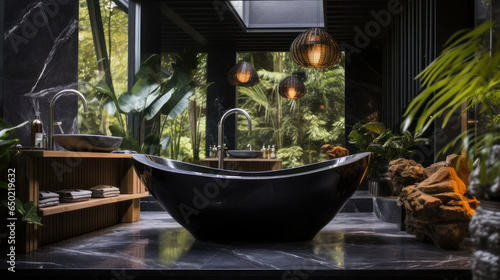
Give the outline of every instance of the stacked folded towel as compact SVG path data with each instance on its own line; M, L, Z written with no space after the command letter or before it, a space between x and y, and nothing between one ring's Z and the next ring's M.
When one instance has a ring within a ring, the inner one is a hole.
M39 208L41 208L58 205L59 203L59 194L53 192L40 190L39 193Z
M60 196L60 201L66 203L79 202L88 200L91 198L92 192L88 190L76 189L65 189L56 191Z
M109 185L99 185L89 188L92 192L92 197L95 198L103 198L117 196L121 193L120 192L119 188Z

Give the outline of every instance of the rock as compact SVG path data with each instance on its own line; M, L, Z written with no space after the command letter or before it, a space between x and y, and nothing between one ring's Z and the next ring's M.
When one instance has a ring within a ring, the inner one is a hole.
M467 192L467 188L463 182L458 176L454 169L450 167L442 167L428 178L421 182L420 185L428 189L432 189L433 186L444 185L443 183L446 182L449 187L445 188L456 192L463 196Z
M470 232L475 249L471 259L471 265L474 279L483 280L495 280L500 279L500 203L488 202L482 201L470 223Z
M388 175L394 187L394 195L399 195L404 187L415 184L423 180L427 177L425 174L423 166L421 164L417 164L414 160L410 160L402 158L391 161L389 164L388 171Z
M323 153L327 154L327 155L329 159L333 159L342 157L350 155L349 154L349 150L340 146L333 147L327 143L320 148L320 152Z
M465 156L461 156L456 154L452 154L452 155L447 156L446 161L447 166L454 168L459 178L463 181L466 186L468 186L469 177L471 172L471 170L468 165Z
M436 172L442 167L444 167L446 166L446 162L445 161L441 161L433 164L426 168L425 167L424 173L425 173L427 177L429 177Z
M470 175L469 182L470 192L481 200L488 200L493 201L500 202L500 176L498 170L498 168L493 165L500 160L500 145L493 146L489 157L486 163L486 174L492 174L494 171L497 175L491 183L484 182L480 182L480 174L481 166L479 158L474 162L473 166L473 170ZM497 170L493 170L496 168Z
M468 229L469 223L479 202L469 194L466 186L462 180L458 176L454 168L448 167L441 167L432 175L418 184L404 187L397 203L405 206L406 212L406 231L411 234L414 234L419 241L431 241L437 246L444 249L458 249L460 248L464 238L468 236Z

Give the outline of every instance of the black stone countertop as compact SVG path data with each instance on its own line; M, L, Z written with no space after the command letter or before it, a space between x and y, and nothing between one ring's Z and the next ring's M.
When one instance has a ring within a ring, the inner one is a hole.
M420 242L406 232L397 230L395 225L378 220L373 213L339 213L311 242L283 243L217 243L195 240L165 212L156 212L143 211L139 222L121 224L99 230L94 232L42 247L33 253L16 255L16 273L9 273L8 276L30 276L34 278L51 278L63 276L67 279L152 279L156 278L185 279L378 279L471 279L470 258L473 249L470 239L465 239L463 248L456 251L442 250L429 243ZM8 271L4 254L0 266L3 275Z

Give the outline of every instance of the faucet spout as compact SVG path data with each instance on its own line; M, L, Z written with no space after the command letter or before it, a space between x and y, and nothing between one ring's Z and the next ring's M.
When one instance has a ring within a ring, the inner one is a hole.
M218 167L219 169L223 169L224 165L224 123L227 117L232 114L240 113L244 115L247 119L248 125L248 130L250 131L252 130L251 125L251 118L249 114L244 110L239 108L233 108L224 113L218 125Z
M52 99L51 99L49 111L50 115L49 131L48 140L48 145L50 150L53 150L53 146L54 124L54 105L58 98L65 94L69 93L77 95L79 98L83 103L85 112L88 112L87 103L87 102L83 94L76 90L70 89L66 89L61 91L54 95Z

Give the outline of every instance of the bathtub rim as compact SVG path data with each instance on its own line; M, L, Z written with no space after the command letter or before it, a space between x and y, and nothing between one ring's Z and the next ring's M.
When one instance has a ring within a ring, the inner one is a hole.
M132 159L146 166L168 172L186 175L193 175L202 177L222 179L254 180L259 180L280 179L305 175L316 173L354 163L355 162L366 158L370 159L372 152L364 152L343 157L296 167L284 169L267 171L238 171L208 167L161 157L144 154L132 154ZM220 173L209 173L173 168L155 162L149 159L148 156L156 157L183 165L192 166L209 170ZM323 167L305 171L279 175L274 175L272 174L284 170L288 170L295 169L299 170L316 165L325 164L325 162L330 162L332 163ZM341 162L337 162L341 159L349 157ZM240 175L230 174L234 172L240 173Z

